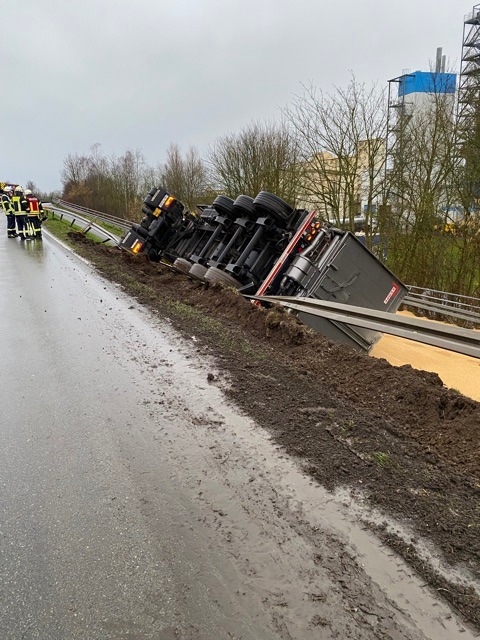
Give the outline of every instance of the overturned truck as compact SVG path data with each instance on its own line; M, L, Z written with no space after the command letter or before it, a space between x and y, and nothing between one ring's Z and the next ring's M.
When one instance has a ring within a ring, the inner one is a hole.
M407 292L407 288L351 233L324 225L313 212L294 208L274 194L262 191L254 198L240 194L235 200L223 195L217 196L211 205L199 205L197 213L191 213L176 198L161 187L155 187L147 194L142 207L143 219L126 233L119 246L134 254L144 254L152 261L163 261L184 272L208 282L220 282L236 288L243 294L306 297L395 313ZM380 336L378 332L337 321L300 314L303 320L333 340L367 351L373 346Z

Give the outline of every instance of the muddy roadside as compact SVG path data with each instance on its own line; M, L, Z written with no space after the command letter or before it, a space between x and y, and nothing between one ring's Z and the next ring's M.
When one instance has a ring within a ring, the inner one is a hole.
M304 470L328 489L343 487L381 513L392 516L405 525L405 529L396 531L376 516L366 522L382 540L407 560L431 587L480 630L480 404L444 387L436 374L414 370L410 366L395 367L324 339L279 309L263 310L254 307L237 293L220 285L207 285L164 267L104 246L98 246L73 233L77 251L92 262L103 275L117 282L141 303L169 318L173 326L188 338L195 337L191 348L203 350L217 359L219 374L211 375L211 383L223 385L234 402L272 435L273 439L300 462Z

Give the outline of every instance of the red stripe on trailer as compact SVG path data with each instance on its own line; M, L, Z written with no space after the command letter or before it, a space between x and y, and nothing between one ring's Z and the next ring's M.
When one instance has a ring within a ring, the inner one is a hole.
M304 222L285 249L258 290L255 295L259 296L263 294L277 274L288 256L296 245L304 232L316 215L316 211L314 211L309 214ZM253 301L253 303L258 305L262 304L258 301Z

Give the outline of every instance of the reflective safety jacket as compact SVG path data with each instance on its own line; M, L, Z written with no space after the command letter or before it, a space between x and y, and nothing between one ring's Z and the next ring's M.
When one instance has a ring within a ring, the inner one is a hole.
M39 217L41 212L43 212L43 207L41 203L35 196L30 195L26 197L28 205L27 214L29 217Z
M9 215L13 213L13 207L10 196L6 194L2 194L1 196L0 203L1 207L4 211L6 215Z
M26 215L28 210L28 203L23 195L20 196L14 195L11 200L13 207L13 212L17 215Z

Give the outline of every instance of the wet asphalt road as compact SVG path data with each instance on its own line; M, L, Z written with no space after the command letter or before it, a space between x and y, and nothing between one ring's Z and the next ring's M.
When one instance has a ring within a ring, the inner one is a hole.
M206 380L212 366L200 366L190 352L197 345L193 335L189 344L173 334L167 320L148 315L116 287L101 280L90 267L50 239L23 244L0 237L0 387L1 391L0 504L0 639L123 639L128 640L318 638L473 638L441 603L436 602L392 554L375 549L372 541L358 537L364 555L362 565L378 575L364 575L347 549L332 532L337 516L330 497L317 492L315 510L323 505L331 510L328 525L310 524L301 514L300 491L308 506L309 485L289 463L277 455L265 436L256 434L248 421L227 405L220 389ZM319 556L330 557L327 568L318 565ZM339 576L351 586L349 593L338 582ZM391 575L395 572L407 575L407 581Z
M141 351L149 329L140 321L138 336L125 301L117 300L117 292L89 275L90 270L51 243L24 243L4 239L0 252L2 436L0 456L1 520L1 590L0 638L174 638L177 628L217 635L236 629L246 637L254 637L247 623L229 621L232 611L213 608L209 587L198 578L215 570L216 558L212 561L192 530L200 514L177 498L170 469L161 449L154 463L157 484L170 486L167 496L158 496L158 509L147 517L142 514L146 501L138 485L150 472L145 459L137 469L130 466L137 455L130 451L129 432L151 422L151 386L162 388L162 374L152 370L145 374L140 359L132 363L132 331ZM227 571L213 579L216 600L230 603L232 589L238 590L238 580ZM190 520L187 534L178 534L185 525L185 512ZM168 415L160 416L169 427L173 424ZM164 342L165 353L170 353L171 345ZM122 339L131 344L122 349Z

